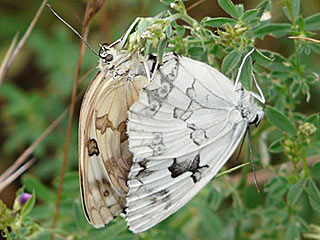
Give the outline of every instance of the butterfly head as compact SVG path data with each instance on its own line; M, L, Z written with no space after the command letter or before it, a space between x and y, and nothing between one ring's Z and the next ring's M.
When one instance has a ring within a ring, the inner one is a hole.
M111 47L107 46L107 44L102 44L104 45L100 45L99 56L103 63L107 64L111 64L113 61L116 55L116 49L115 49Z
M251 92L247 91L243 88L239 92L239 97L238 108L240 112L242 117L247 120L249 125L254 124L255 124L257 127L260 122L264 116L264 112L262 108L257 103Z
M250 113L248 117L249 121L249 125L253 124L257 127L260 122L264 116L264 112L263 109L256 104L252 105L252 108Z

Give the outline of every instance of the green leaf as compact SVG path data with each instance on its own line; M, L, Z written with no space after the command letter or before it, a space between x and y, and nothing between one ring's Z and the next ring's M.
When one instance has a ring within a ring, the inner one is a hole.
M138 17L139 18L136 18L132 24L131 24L126 32L122 38L121 43L120 41L119 49L122 49L127 42L129 36L133 30L139 22L142 19Z
M300 0L291 0L290 5L291 3L291 7L293 18L294 18L294 22L296 22L299 16L300 10ZM291 21L291 16L289 12L287 7L283 7L283 10L287 18Z
M251 80L252 74L252 60L250 55L245 62L243 66L242 71L240 77L240 81L244 88L248 90L250 90L252 86L252 78Z
M138 35L142 35L146 30L149 25L149 21L147 19L143 18L142 17L138 24L137 29L137 31Z
M50 239L50 235L54 234L62 236L67 236L68 234L69 233L65 231L57 228L55 229L45 228L41 228L40 230L32 234L32 236L27 239L30 240L37 240Z
M163 4L167 5L171 5L170 4L175 2L177 0L160 0Z
M287 227L287 228L284 240L299 240L301 239L300 235L299 226L298 222L295 221L295 219L292 219L289 223Z
M288 184L287 179L281 176L277 176L270 180L270 181L266 186L266 191L269 192L270 197L276 198L280 197L284 194L285 194L288 188L287 186Z
M117 220L112 222L111 224L109 223L107 228L96 230L93 232L89 234L91 235L85 238L80 238L83 240L94 240L109 239L113 239L120 238L122 232L127 232L127 230L126 225L124 220L118 218Z
M291 122L289 118L281 112L275 108L268 106L265 112L271 124L275 126L281 130L294 136L294 134L295 136L297 131L295 125Z
M283 36L287 34L291 28L291 25L286 23L276 23L274 24L267 24L262 26L258 28L254 31L254 35L258 38L263 39L265 35L270 35L275 37L279 37Z
M308 225L308 224L305 219L304 219L298 215L295 215L296 221L297 219L298 224L300 224L300 231L303 232L309 232L310 230L309 226Z
M209 194L209 198L208 201L211 207L215 210L217 210L221 204L222 203L222 199L223 199L220 193L213 187L212 187Z
M230 18L224 17L220 17L214 18L206 17L202 22L204 26L215 27L223 27L221 26L227 23L232 25L233 27L237 22L237 20Z
M192 47L188 48L188 53L192 56L200 56L204 54L204 50L203 47L199 46L194 46L196 47Z
M221 233L222 225L221 221L220 220L212 209L208 209L207 207L203 206L202 205L199 209L199 214L201 223L200 226L201 231L199 231L200 233L204 235L202 237L208 236L212 236L216 238L220 235L218 234Z
M312 141L306 148L306 156L309 157L320 154L320 141ZM320 183L320 179L314 177L314 180L318 181L316 180L318 179Z
M79 188L79 173L74 171L75 172L66 172L65 175L63 185L63 190L70 191L77 191ZM57 187L58 187L60 178L57 178L54 185Z
M320 162L316 162L318 163L315 163L311 169L311 173L310 173L312 177L315 181L320 182Z
M243 15L244 11L244 7L243 4L239 4L235 5L235 6L240 16Z
M298 24L300 31L304 31L305 29L305 24L303 18L300 16L298 19Z
M185 28L181 26L177 25L174 27L180 37L183 37L185 34Z
M73 218L76 226L78 230L82 230L86 228L88 225L88 224L84 216L83 209L81 205L80 201L76 201L72 204L73 212Z
M172 30L173 32L171 25L169 25L165 28L164 32L166 33L167 38L169 38L169 40L172 36Z
M305 185L306 181L305 179L301 179L301 180L294 184L295 185L290 186L287 196L287 199L290 205L294 205L299 199L303 191L303 186Z
M252 54L252 56L256 62L263 66L267 66L271 64L274 60L275 59L270 58L262 53L259 49L255 49L255 50Z
M230 73L238 64L240 62L242 54L238 53L234 50L233 50L224 58L222 64L221 71L226 74Z
M28 215L34 206L36 198L35 193L35 191L33 191L31 198L26 202L21 210L21 215L24 216Z
M312 31L313 30L320 30L320 13L316 13L316 14L310 16L306 18L305 19L305 26L306 30Z
M168 42L168 39L166 38L164 39L159 43L158 48L158 55L159 63L162 64L163 56L165 52L166 47Z
M259 14L259 9L253 9L246 11L241 17L240 19L244 22L247 23L254 19L256 16L257 18L258 12Z
M307 192L309 196L309 201L312 208L319 213L320 213L320 193L318 188L317 187L317 186L313 180L309 180L308 188Z
M269 151L272 153L281 153L283 150L281 144L281 143L283 140L283 138L282 138L280 139L279 139L271 143L271 145L269 147Z
M265 0L263 1L256 6L255 9L259 9L259 13L258 13L257 17L261 17L265 12L269 12L271 9L271 1L269 0Z
M239 12L236 7L231 0L218 0L218 3L223 10L227 13L234 18L238 19L239 18L241 14Z
M316 125L318 124L320 119L319 117L319 113L316 113L312 114L305 119L306 122L312 123Z
M27 175L23 177L23 182L26 187L26 189L30 192L34 190L35 190L37 194L37 198L46 201L51 201L51 202L55 201L55 194L46 186L39 181L39 179L29 176L31 175Z
M319 55L320 55L320 44L314 43L309 43L309 45L312 51Z

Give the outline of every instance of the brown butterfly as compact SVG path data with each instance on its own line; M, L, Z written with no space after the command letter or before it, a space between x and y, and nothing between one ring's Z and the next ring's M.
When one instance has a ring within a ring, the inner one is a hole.
M84 211L87 219L94 227L99 228L104 226L118 215L124 211L126 193L128 192L127 181L128 176L132 163L132 154L128 149L128 139L126 131L127 112L133 103L138 100L140 91L148 82L149 76L148 67L154 59L147 61L142 56L137 53L129 53L124 50L118 51L120 40L109 46L105 45L101 46L99 54L100 58L99 65L99 71L88 88L84 96L80 112L79 129L79 162L81 193Z

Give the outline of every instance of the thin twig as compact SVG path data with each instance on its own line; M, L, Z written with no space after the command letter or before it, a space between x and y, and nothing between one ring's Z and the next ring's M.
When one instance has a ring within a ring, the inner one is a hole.
M320 44L320 40L315 39L307 37L301 36L289 36L289 39L301 39L309 41L313 43L315 43Z
M87 16L85 17L87 17L84 22L83 24L86 26L101 8L103 5L105 1L106 0L94 0L94 1L91 6L89 10L89 12Z
M56 202L54 218L52 227L55 228L56 226L59 214L60 205L62 192L63 188L64 176L66 168L68 154L69 150L69 146L70 138L72 130L72 125L75 106L76 100L77 86L80 74L80 70L82 65L83 57L84 57L85 45L83 41L81 41L79 50L79 54L76 72L74 81L73 86L73 90L72 94L68 124L65 143L64 150L63 159L60 173L58 189ZM89 29L87 26L83 25L82 28L81 34L86 40ZM85 14L84 21L86 21L88 13L89 13L89 8L90 4L88 0L87 3ZM55 239L54 235L51 235L51 239Z
M43 10L47 2L47 0L44 0L41 5L32 21L29 26L27 30L22 38L19 42L17 46L13 52L11 56L3 70L1 77L3 77L1 80L0 78L0 82L1 84L2 80L5 76L10 68L13 62L22 48L26 41L30 35L33 29Z
M197 6L207 0L198 0L200 1L196 2L190 6L186 9L187 12L191 10Z
M25 171L34 164L35 160L35 158L32 158L32 159L23 165L16 171L4 180L5 181L0 182L0 192L4 189L16 179Z
M64 5L65 6L68 8L69 12L71 12L77 20L77 22L78 20L80 24L81 22L81 18L74 9L74 8L69 6L71 5L64 0L62 0L62 2Z
M68 110L67 108L56 120L52 122L48 128L28 147L20 156L15 162L15 163L10 166L0 177L0 183L6 179L8 177L21 165L34 150L39 144L41 142L51 133L56 126L60 123L67 113L67 109ZM1 193L1 189L0 191Z
M250 162L247 162L236 166L232 168L222 172L218 174L213 178L216 179L223 176L227 174L229 174L237 170L250 164Z
M16 45L17 38L19 34L19 32L18 32L13 39L7 52L6 53L5 57L4 58L0 67L0 85L1 85L4 79L6 74L5 69L8 63L10 57L14 49L14 48Z

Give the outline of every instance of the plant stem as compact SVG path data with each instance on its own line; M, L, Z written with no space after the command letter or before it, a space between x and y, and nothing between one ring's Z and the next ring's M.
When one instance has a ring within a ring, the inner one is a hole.
M297 155L293 156L291 161L293 165L295 172L298 178L300 178L299 171L297 165L297 164L299 161L300 160L296 161L296 156ZM298 148L297 147L296 142L294 138L291 138L293 146L293 148L295 152L295 154L299 152Z
M286 2L286 3L288 11L289 12L292 24L295 30L297 30L297 26L295 22L292 9L291 5L289 1Z
M288 11L290 15L291 22L295 31L298 31L297 24L296 26L295 20L293 14L292 8L290 3L289 2L288 0L286 3L286 4ZM296 40L294 40L295 49L296 57L296 69L298 74L300 75L300 56L298 52L298 41Z
M310 171L307 163L306 156L306 152L303 148L302 153L302 160L303 166L305 173L304 172L306 178L307 176L308 178Z
M53 223L52 227L55 228L58 220L60 206L63 187L64 177L67 163L67 159L69 150L70 137L71 137L73 117L75 108L76 100L76 95L77 91L78 81L80 77L80 72L84 56L85 46L85 44L82 40L81 43L79 50L79 54L77 66L76 73L73 85L73 89L72 93L70 109L68 123L67 131L64 149L63 159L60 173L58 191L57 195L55 211ZM81 34L84 38L85 40L88 33L89 29L87 25L83 24ZM86 23L87 17L89 13L89 11L90 1L87 1L87 4L84 18L83 23ZM54 235L51 235L51 239L54 240Z

